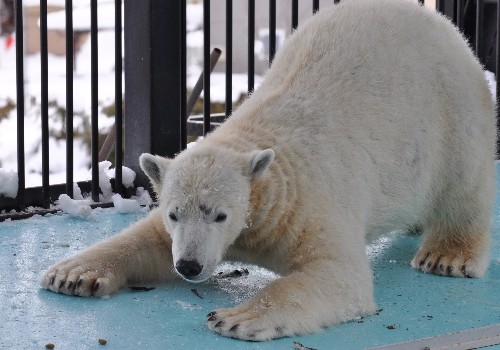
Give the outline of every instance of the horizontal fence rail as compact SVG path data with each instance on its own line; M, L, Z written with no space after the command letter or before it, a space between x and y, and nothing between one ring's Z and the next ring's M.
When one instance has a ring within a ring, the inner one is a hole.
M213 112L211 74L215 64L214 57L222 55L220 50L211 44L212 25L211 10L216 4L208 0L202 1L203 21L202 71L198 91L194 90L189 97L187 89L187 1L139 0L112 0L114 5L114 49L110 48L110 55L114 54L115 70L114 82L115 96L115 118L113 127L115 175L113 186L115 192L126 195L131 194L122 185L122 168L124 164L137 172L136 186L148 186L148 180L140 171L137 158L143 151L171 157L187 147L188 137L205 135L231 115L233 110L235 43L246 39L247 61L247 93L251 94L256 87L257 70L256 41L260 40L257 23L257 15L265 5L268 17L267 64L271 64L284 39L277 33L283 29L289 34L299 27L301 5L307 4L309 15L316 13L323 6L336 4L342 1L296 0L287 1L291 13L279 12L280 0L257 1L253 0L237 2L226 0L222 17L225 27L225 46L222 50L225 66L223 113L218 115ZM51 151L49 142L48 59L47 0L40 0L40 43L41 99L40 103L42 163L42 186L26 189L25 128L25 99L24 6L22 0L16 0L14 10L16 38L17 155L18 192L15 199L0 196L0 210L18 210L19 214L0 214L0 219L30 215L22 211L31 206L40 207L39 213L54 211L53 203L63 192L73 198L75 153L74 144L74 100L78 92L74 87L75 47L74 9L73 0L65 0L66 108L65 113L66 157L66 184L49 185L49 156ZM500 7L497 0L435 0L436 9L449 17L466 36L485 67L499 75L500 71ZM81 189L90 195L96 205L110 205L99 202L99 116L98 34L99 28L98 15L100 0L89 0L90 14L91 74L91 181L77 182ZM202 113L198 119L189 116L201 89L203 92ZM246 38L235 37L236 30L241 26L247 27ZM289 28L278 28L278 21L287 16ZM242 6L245 12L244 23L235 14ZM196 123L201 123L202 127L194 136L192 131ZM123 68L122 50L124 46L126 60ZM122 94L124 82L127 87L124 100ZM125 82L122 81L122 69L125 68ZM500 83L495 91L500 96ZM124 29L125 45L121 42ZM417 0L422 6L427 4L422 0ZM126 20L122 24L122 11ZM109 155L108 149L102 154Z

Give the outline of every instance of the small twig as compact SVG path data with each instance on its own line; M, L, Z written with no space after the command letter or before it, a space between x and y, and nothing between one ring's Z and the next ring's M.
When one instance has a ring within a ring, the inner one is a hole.
M190 290L195 294L195 295L201 299L204 299L202 295L200 293L196 288L194 288Z
M248 269L244 268L240 268L242 269L238 269L228 272L219 272L218 277L223 278L228 278L239 277L244 276L249 274L249 273Z
M130 286L129 289L133 291L140 292L147 292L155 289L155 287L151 287L137 286Z

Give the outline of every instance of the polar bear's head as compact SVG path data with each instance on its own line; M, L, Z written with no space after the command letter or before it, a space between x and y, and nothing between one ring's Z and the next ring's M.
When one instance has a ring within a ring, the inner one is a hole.
M223 257L226 250L236 239L242 230L246 227L250 209L250 200L251 184L262 176L275 157L273 150L255 151L243 154L223 149L198 146L181 153L174 160L148 154L140 155L140 166L148 176L159 198L160 209L166 228L172 239L173 264L177 272L186 280L200 282L209 278Z

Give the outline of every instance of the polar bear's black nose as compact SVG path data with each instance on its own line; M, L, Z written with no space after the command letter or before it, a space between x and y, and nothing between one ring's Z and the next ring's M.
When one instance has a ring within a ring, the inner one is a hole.
M191 279L197 276L201 273L202 269L202 267L197 261L191 260L184 260L182 259L177 262L175 267L178 272L187 279Z

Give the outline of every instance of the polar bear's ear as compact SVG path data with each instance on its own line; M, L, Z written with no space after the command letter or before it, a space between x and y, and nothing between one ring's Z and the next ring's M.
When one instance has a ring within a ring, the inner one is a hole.
M140 157L139 160L141 168L144 172L149 178L154 189L157 194L160 194L161 190L161 183L164 175L168 167L170 160L166 158L160 156L152 155L147 153L143 153Z
M262 151L255 151L251 153L249 164L249 174L252 180L260 177L265 171L274 159L275 154L272 149L267 149Z

